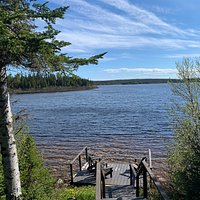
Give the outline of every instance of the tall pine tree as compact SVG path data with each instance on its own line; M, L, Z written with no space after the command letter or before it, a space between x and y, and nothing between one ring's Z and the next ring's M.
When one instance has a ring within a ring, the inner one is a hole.
M20 199L21 191L17 152L16 148L16 144L13 132L13 128L12 115L10 105L9 95L7 85L7 70L8 66L17 67L23 67L30 70L49 71L62 71L70 74L81 65L94 64L98 64L98 59L103 57L104 53L99 55L93 56L89 58L73 58L61 52L61 48L71 44L68 42L56 40L56 36L60 33L53 26L58 18L63 18L68 7L61 7L54 9L50 9L47 2L42 4L37 2L36 0L0 0L0 77L0 141L5 184L7 199ZM38 21L43 21L46 25L44 26L42 31L39 31L37 24Z

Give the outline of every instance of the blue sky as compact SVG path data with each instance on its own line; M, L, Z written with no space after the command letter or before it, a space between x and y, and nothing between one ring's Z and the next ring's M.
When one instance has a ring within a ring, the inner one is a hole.
M87 57L107 51L108 52L104 59L100 61L98 66L91 65L79 68L77 72L79 76L93 80L127 79L134 78L176 78L176 67L175 63L179 61L184 57L200 57L200 5L199 0L134 0L49 0L52 7L63 6L70 6L69 10L66 12L65 19L57 21L56 26L61 32L57 38L68 41L73 44L67 47L62 50L75 57Z

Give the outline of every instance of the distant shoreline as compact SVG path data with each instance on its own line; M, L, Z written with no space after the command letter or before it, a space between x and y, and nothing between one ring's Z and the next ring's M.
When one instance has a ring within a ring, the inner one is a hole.
M123 80L113 80L97 81L93 81L94 85L120 85L137 84L158 84L163 83L174 82L178 82L178 79L123 79L125 80L121 79Z
M95 84L91 86L73 87L75 86L61 87L63 86L57 87L38 88L36 90L35 88L29 89L10 89L10 93L13 94L23 94L42 93L46 93L63 92L76 91L89 90L98 88L99 85L116 85L141 84L159 84L164 83L175 82L173 83L180 81L177 79L126 79L122 80L115 80L97 81L91 81Z
M98 87L96 86L88 86L78 87L74 87L70 86L72 87L49 87L45 88L31 89L24 89L26 90L18 89L10 89L10 93L13 94L24 94L41 93L47 93L64 92L77 91L88 90L95 89Z

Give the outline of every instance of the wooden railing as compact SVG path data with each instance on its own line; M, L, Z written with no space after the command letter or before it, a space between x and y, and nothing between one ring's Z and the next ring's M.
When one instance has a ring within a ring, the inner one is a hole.
M88 155L88 148L86 147L84 147L76 157L69 163L70 169L70 173L71 179L70 184L73 184L74 180L73 182L74 177L73 168L75 161L78 160L78 165L80 172L82 169L82 160L83 156L82 158L83 154L85 158L85 163L89 162L90 159Z
M105 177L106 179L105 175L106 177L105 173L103 173L101 166L102 163L101 162L97 162L96 165L96 200L100 200L104 198L105 198Z
M102 191L104 187L103 186L101 178L102 178L101 175L101 169L100 162L98 162L96 166L96 200L98 200L102 199Z
M169 198L165 192L159 181L157 179L148 165L148 164L146 161L146 157L144 157L141 161L137 169L134 166L130 165L131 180L131 184L135 184L134 175L136 179L136 197L139 197L140 187L140 177L142 174L143 182L143 198L148 198L148 180L147 175L149 175L150 179L149 181L152 181L160 195L164 200L169 200Z

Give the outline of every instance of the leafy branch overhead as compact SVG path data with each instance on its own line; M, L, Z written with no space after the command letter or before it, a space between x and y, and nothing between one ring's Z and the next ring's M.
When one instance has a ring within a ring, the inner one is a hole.
M38 3L35 3L35 0L9 0L5 1L0 0L0 47L0 55L1 61L0 66L5 66L10 65L24 67L28 68L32 70L38 69L43 70L59 71L63 71L71 73L72 71L77 69L79 65L97 64L99 59L103 57L106 54L104 53L88 58L75 58L71 57L66 54L61 52L62 48L70 45L70 43L56 39L56 37L60 32L53 27L57 19L62 19L68 7L61 7L54 9L50 9L48 6L48 1L42 4ZM41 24L45 24L42 26L37 26L36 23Z

